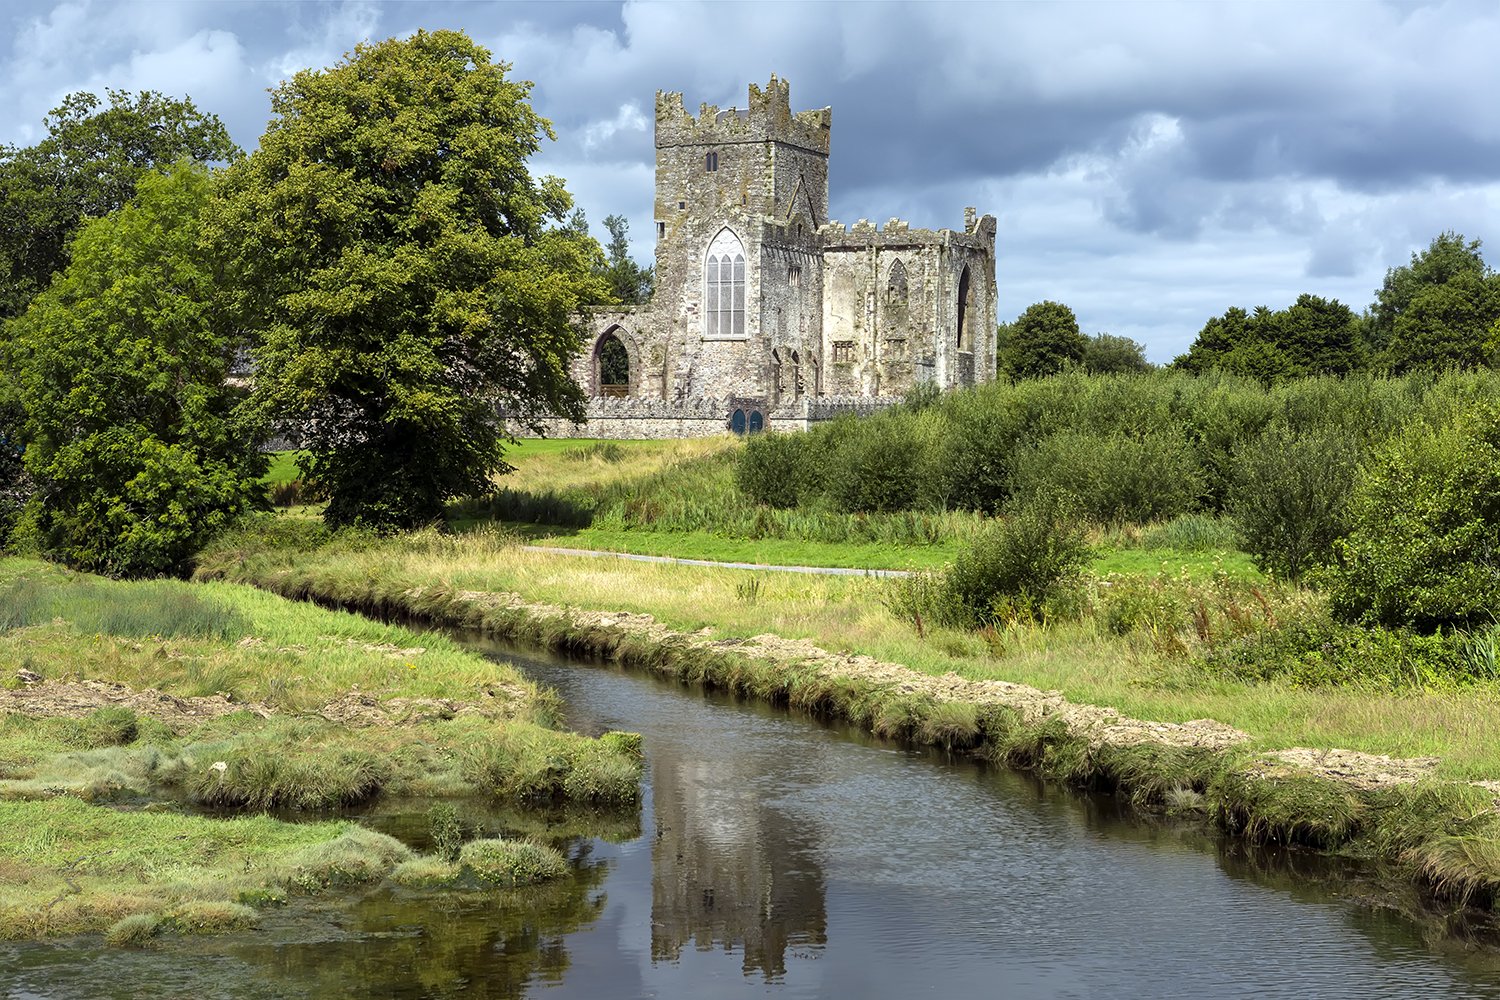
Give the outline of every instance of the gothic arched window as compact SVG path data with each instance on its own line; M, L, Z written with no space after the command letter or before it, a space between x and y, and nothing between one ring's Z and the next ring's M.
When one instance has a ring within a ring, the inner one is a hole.
M612 327L596 344L595 355L596 377L598 389L597 395L605 397L624 397L629 395L630 381L630 365L628 351L616 333L617 327Z
M725 228L719 232L709 246L705 262L704 313L704 336L712 338L743 337L745 333L745 256L743 245L731 230Z
M892 304L903 303L908 299L908 282L906 270L902 261L898 259L892 266L889 272L887 287L888 294L887 301Z

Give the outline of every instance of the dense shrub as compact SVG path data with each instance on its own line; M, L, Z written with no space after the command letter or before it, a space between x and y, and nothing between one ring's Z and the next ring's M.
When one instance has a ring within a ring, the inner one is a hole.
M809 485L806 467L809 463L807 443L811 440L807 435L770 433L754 436L748 440L735 468L735 482L750 502L780 509L794 508L803 500Z
M1077 498L1079 514L1103 522L1167 519L1195 508L1201 489L1201 475L1191 449L1182 438L1154 432L1139 437L1121 433L1102 435L1080 430L1058 432L1015 456L1012 487L1016 495L1023 498L1046 493L1065 492Z
M1334 542L1347 531L1346 509L1362 452L1361 442L1350 432L1331 428L1299 434L1280 426L1267 431L1243 449L1237 459L1236 477L1229 504L1241 544L1262 571L1287 579L1297 579L1314 566L1328 563L1332 559Z
M934 450L931 478L923 491L937 506L978 511L990 514L998 512L1009 498L1011 461L1017 447L1027 436L1027 414L1019 399L999 387L983 387L970 392L955 394L944 401L941 414L947 424Z
M1336 621L1323 606L1313 606L1272 627L1260 629L1209 650L1202 659L1208 670L1251 681L1276 680L1304 687L1340 686L1356 683L1386 688L1448 686L1460 682L1495 679L1494 636L1489 633L1450 632L1428 635L1405 628L1370 628Z
M1344 620L1429 631L1449 626L1476 626L1491 622L1500 604L1500 409L1486 402L1443 427L1417 427L1383 447L1366 466L1356 482L1349 506L1350 533L1340 544L1341 564L1331 575L1333 608Z
M936 623L973 629L996 620L1044 617L1048 605L1079 577L1089 553L1081 528L1072 517L1067 500L1046 494L1018 505L1005 517L994 522L960 551L952 566L937 577L917 575L895 585L891 607L908 618L923 612Z
M882 513L914 508L918 497L923 454L921 442L911 421L896 418L868 422L855 433L846 433L832 452L825 457L826 469L823 478L823 492L829 507L847 513Z

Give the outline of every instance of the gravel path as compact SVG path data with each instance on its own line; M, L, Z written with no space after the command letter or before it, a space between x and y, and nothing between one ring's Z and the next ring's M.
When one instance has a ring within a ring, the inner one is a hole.
M910 576L910 571L887 569L876 569L775 565L741 562L715 561L563 547L526 545L521 547L528 551L592 557L603 557L645 562L674 564L718 568L774 571L821 575L848 576L866 576L874 578L892 578Z

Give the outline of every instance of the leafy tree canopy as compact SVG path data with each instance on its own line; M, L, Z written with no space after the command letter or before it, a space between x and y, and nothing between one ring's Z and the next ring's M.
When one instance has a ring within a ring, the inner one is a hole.
M108 90L108 106L90 92L71 93L43 120L49 135L33 147L0 146L0 318L18 315L68 262L67 245L83 219L101 217L129 202L142 175L185 157L205 162L231 159L239 153L218 117L200 112L189 98L177 99L151 91L136 93Z
M1500 275L1462 272L1442 283L1418 286L1395 320L1393 336L1384 353L1385 366L1397 373L1454 366L1468 368L1494 364L1500 355L1494 332L1500 322Z
M24 462L37 484L37 531L46 550L71 565L112 575L133 576L181 572L207 537L259 501L264 460L256 448L257 433L236 405L241 394L225 382L235 341L224 331L214 295L215 278L200 249L198 224L212 185L206 170L185 160L169 174L143 174L135 199L120 210L84 224L72 246L70 264L9 328L8 360L26 416Z
M4 359L3 345L0 345L0 549L5 546L7 536L21 508L31 493L29 476L25 473L23 462L22 434L24 421L24 412L21 407L12 365Z
M1079 329L1076 317L1068 306L1052 301L1045 301L1029 306L1011 327L1004 350L1006 367L1012 378L1031 378L1054 374L1083 361L1087 344L1086 339Z
M1368 337L1373 348L1378 351L1385 351L1391 348L1398 335L1398 320L1409 311L1413 301L1422 290L1443 286L1463 276L1484 280L1490 278L1493 273L1482 258L1480 240L1466 240L1462 235L1452 231L1445 231L1434 238L1426 249L1412 254L1409 265L1389 269L1369 313Z
M217 235L241 279L240 315L258 331L256 397L303 440L309 484L328 498L328 522L400 529L438 517L447 498L488 492L503 463L504 428L496 406L524 425L550 413L581 418L583 398L567 367L582 345L573 318L579 306L606 296L599 245L564 222L572 200L556 177L532 178L526 163L552 131L527 102L531 84L507 79L508 67L460 32L441 31L361 46L332 69L301 72L272 92L274 117L256 152L231 169Z
M1151 371L1155 367L1146 359L1143 345L1127 337L1103 333L1086 338L1082 362L1085 370L1093 374L1139 374Z
M1269 382L1310 375L1341 375L1360 369L1364 364L1359 318L1341 302L1303 293L1289 308L1275 312L1261 305L1252 312L1233 306L1221 317L1210 318L1187 353L1176 361L1174 365L1195 373L1217 370L1253 377Z

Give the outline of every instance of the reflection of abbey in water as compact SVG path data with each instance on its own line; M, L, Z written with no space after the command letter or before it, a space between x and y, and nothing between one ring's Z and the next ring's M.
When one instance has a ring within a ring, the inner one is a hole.
M653 761L652 782L657 831L653 861L652 959L675 961L690 940L697 949L741 949L743 972L775 977L785 973L787 949L826 943L825 885L810 827L778 814L762 802L749 783L725 774L722 760L710 763L684 758L658 758Z
M881 229L863 220L850 229L827 219L831 109L791 112L788 84L773 77L765 91L751 84L747 110L704 105L696 117L685 112L681 93L658 93L656 111L656 292L649 305L588 315L588 343L572 374L590 397L587 430L556 420L548 430L554 436L665 437L713 434L726 429L805 428L809 422L889 404L919 382L950 388L993 379L995 370L995 218L967 209L963 231L914 229L894 218Z

